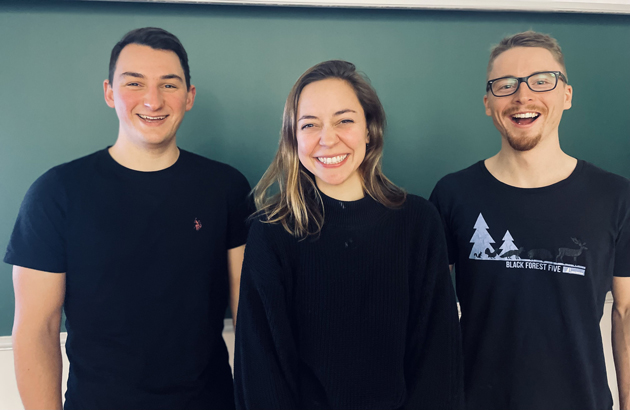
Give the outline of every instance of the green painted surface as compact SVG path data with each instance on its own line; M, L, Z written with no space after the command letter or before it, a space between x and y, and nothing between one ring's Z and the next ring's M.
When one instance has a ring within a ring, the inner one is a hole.
M117 116L102 100L102 81L106 78L110 49L127 30L144 26L160 26L178 35L190 55L192 81L198 89L195 107L188 113L178 134L179 146L238 167L254 185L269 164L276 149L284 101L293 83L304 70L321 61L334 58L350 60L369 75L385 106L389 123L384 160L386 175L413 193L428 196L438 178L492 155L499 149L500 137L489 118L485 116L482 101L489 48L505 35L529 29L550 33L559 40L565 53L570 82L574 87L573 108L565 114L561 127L561 144L568 153L630 178L630 121L628 97L630 93L630 16L560 14L330 9L48 1L0 4L0 204L0 251L4 253L21 200L31 183L48 168L113 144L117 131ZM0 263L0 335L9 335L12 327L13 301L10 266Z

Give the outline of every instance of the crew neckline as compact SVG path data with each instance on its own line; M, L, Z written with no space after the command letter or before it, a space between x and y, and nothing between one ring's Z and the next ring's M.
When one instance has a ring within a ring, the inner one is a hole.
M179 148L179 155L176 161L168 167L163 169L152 171L142 171L129 168L121 164L114 159L109 151L110 145L101 151L102 155L101 156L105 166L117 174L122 176L134 178L153 178L157 176L163 176L168 175L176 171L181 165L182 161L182 157L186 155L185 151Z
M352 201L345 201L336 199L328 196L319 190L319 195L321 196L324 213L324 225L328 224L341 225L367 225L375 222L382 217L387 209L386 207L367 194L363 198Z
M529 193L542 193L564 187L572 183L580 174L584 165L584 160L577 159L577 164L573 170L566 178L552 184L546 186L529 188L517 187L503 182L499 180L493 175L490 172L485 165L485 160L480 160L477 164L480 170L494 185L506 190L510 190L514 192Z

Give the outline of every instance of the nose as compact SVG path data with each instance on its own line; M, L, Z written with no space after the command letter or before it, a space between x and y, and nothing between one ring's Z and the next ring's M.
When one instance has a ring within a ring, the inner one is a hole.
M149 87L144 97L144 106L153 111L157 111L162 107L163 101L162 95L159 87Z
M534 93L529 87L527 83L523 81L520 83L518 88L516 92L513 96L514 100L519 103L525 104L531 101L534 97Z
M325 146L334 146L339 140L338 136L335 130L332 126L325 126L322 130L319 144Z

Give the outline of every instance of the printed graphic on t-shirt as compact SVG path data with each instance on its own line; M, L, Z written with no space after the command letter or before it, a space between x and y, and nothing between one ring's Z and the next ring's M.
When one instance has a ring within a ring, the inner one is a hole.
M585 276L586 266L576 265L578 257L588 250L585 243L577 238L571 238L576 247L562 247L552 250L542 248L526 250L523 246L517 247L514 239L508 230L506 230L500 246L495 248L492 244L496 244L489 232L489 228L481 212L473 228L474 232L470 241L473 245L469 258L478 260L503 261L508 269L533 269Z

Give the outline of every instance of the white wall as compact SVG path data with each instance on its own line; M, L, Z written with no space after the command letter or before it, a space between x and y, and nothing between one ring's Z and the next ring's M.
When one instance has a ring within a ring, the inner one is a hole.
M24 410L19 398L13 368L13 352L11 348L11 341L10 337L0 337L0 410ZM618 397L614 367L611 348L611 315L612 299L609 293L605 306L603 317L601 323L602 335L605 351L605 355L608 372L608 379L615 403L613 410L618 410ZM225 340L230 354L230 365L234 364L233 363L234 330L230 319L226 320L223 335ZM63 390L65 393L66 382L68 371L68 362L65 353L65 349L62 349L64 370L63 375ZM62 343L65 342L65 335L62 335Z

